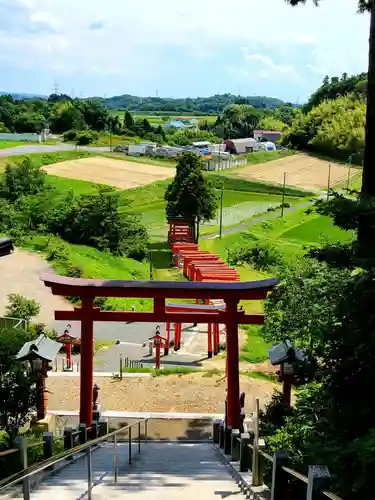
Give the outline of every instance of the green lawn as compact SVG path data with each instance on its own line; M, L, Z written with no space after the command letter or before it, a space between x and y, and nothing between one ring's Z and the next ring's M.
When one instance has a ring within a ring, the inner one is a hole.
M24 141L16 141L0 140L0 149L6 149L21 145L28 144Z
M298 240L304 243L309 243L313 244L324 243L328 241L335 242L346 242L352 239L352 231L344 231L334 225L332 220L330 217L322 216L316 216L308 220L295 227L284 232L281 236L282 239Z
M70 266L79 267L83 273L83 277L94 279L139 280L149 280L149 267L147 262L139 262L129 258L116 256L107 252L103 252L88 246L68 244L64 243L69 249L68 258L63 260L55 260L51 262L57 274L66 275ZM152 299L114 298L109 298L108 303L112 309L127 310L131 310L131 306L135 305L137 311L152 311ZM48 255L48 241L52 240L47 236L38 235L36 236L24 238L22 245L26 249L38 252L45 256ZM54 243L64 244L60 238L53 237Z

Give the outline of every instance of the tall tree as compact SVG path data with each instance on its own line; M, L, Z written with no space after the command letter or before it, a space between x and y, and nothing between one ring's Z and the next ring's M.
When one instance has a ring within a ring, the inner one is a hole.
M194 241L198 243L199 235L199 226L201 222L208 221L215 217L217 209L217 201L214 190L211 186L207 178L204 177L202 169L202 160L195 154L187 152L182 154L178 161L175 178L169 185L165 194L165 200L167 201L166 212L167 218L181 217L189 223L192 229L194 237Z
M365 145L362 180L362 188L361 193L363 198L374 201L375 195L375 0L358 0L358 12L370 12L369 54L368 73L367 107L366 116L365 139ZM375 226L368 215L364 214L361 218L358 230L358 241L363 257L369 256L375 252ZM285 0L292 5L305 4L307 0ZM319 5L320 0L312 0L315 5Z

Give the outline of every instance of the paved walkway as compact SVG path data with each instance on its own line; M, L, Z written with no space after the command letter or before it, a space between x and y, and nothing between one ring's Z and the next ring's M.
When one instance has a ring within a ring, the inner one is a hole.
M141 443L141 454L135 457L131 466L127 465L128 459L127 444L122 444L119 448L119 477L116 485L113 480L113 461L112 446L106 446L92 453L94 488L92 494L93 500L126 498L148 500L184 500L191 498L210 500L241 498L240 492L226 465L222 463L218 454L210 443L170 443L151 442L147 444ZM47 500L53 499L75 500L87 498L87 464L84 458L67 467L60 473L47 479L36 491L31 494L31 500ZM134 454L137 451L134 445Z

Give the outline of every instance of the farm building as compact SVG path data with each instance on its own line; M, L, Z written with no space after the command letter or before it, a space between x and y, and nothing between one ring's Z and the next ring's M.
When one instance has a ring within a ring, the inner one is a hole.
M177 120L173 120L164 124L164 129L174 128L183 130L184 129L188 128L186 124L181 121Z
M226 151L232 154L239 154L248 153L253 151L258 150L258 142L253 138L244 138L240 139L230 139L223 141L226 146Z
M255 130L254 133L254 138L258 141L267 139L268 141L275 142L279 141L281 137L282 133L281 131L260 130Z

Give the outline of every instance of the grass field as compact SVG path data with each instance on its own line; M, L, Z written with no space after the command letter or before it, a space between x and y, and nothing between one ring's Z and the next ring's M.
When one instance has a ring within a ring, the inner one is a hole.
M134 118L139 120L146 119L153 125L161 125L167 121L173 120L177 118L187 119L191 119L195 118L201 121L207 121L210 123L215 123L217 116L215 115L206 115L186 114L170 113L166 113L162 115L149 113L136 112L130 111ZM115 110L111 110L109 111L112 116L118 116L122 122L123 121L125 112L126 111L117 109ZM168 117L168 120L165 119Z
M281 184L283 183L284 173L286 174L286 185L313 191L322 190L326 190L330 178L330 187L341 185L347 181L349 170L346 166L338 163L331 162L312 156L300 153L263 164L258 164L255 166L248 166L237 168L232 174L248 179L252 179ZM350 175L354 177L358 174L356 169L351 169Z

